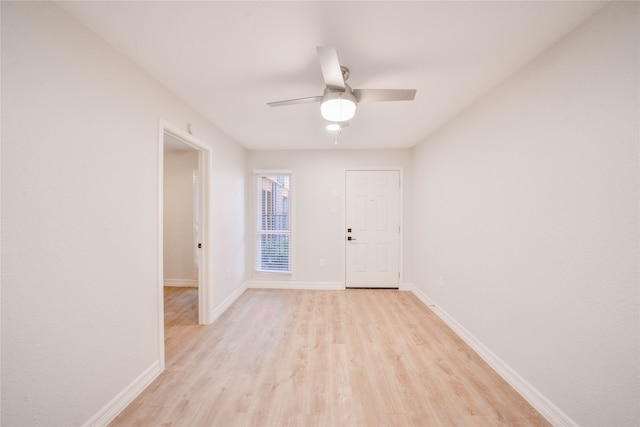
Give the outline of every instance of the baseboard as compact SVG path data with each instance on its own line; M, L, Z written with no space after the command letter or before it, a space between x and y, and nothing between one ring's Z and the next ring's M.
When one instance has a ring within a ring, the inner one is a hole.
M289 281L248 281L246 285L250 288L277 289L292 289L315 290L345 290L345 285L341 282L311 282Z
M465 328L444 310L437 305L424 293L411 284L405 284L407 289L411 291L442 320L493 369L509 384L548 421L555 426L576 426L579 425L575 422L507 364L482 343Z
M196 279L164 279L163 282L164 286L173 287L193 287L197 288L198 286L198 280Z
M83 427L101 427L106 426L111 422L147 387L161 374L161 366L159 361L155 361L152 365L147 368L131 383L123 390L119 393L96 414L83 424Z
M411 283L401 283L398 289L401 291L413 291L415 288L415 286Z
M235 291L220 304L212 310L209 314L207 321L208 325L214 321L228 309L236 300L238 298L242 295L247 288L247 286L243 285Z

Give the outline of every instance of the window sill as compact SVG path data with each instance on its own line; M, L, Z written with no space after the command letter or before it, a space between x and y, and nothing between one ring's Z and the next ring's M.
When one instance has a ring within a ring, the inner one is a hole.
M293 280L293 271L280 271L258 270L253 270L253 279L264 280Z

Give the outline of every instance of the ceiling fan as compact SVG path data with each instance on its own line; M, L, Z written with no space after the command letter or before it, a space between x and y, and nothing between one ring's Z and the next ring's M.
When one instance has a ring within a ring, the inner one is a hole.
M335 47L317 47L318 56L326 87L323 95L272 102L267 104L273 107L317 102L321 103L321 114L326 120L336 123L343 123L351 119L355 115L356 105L360 103L373 102L414 100L416 89L353 89L345 82L349 79L350 70L346 67L340 65Z

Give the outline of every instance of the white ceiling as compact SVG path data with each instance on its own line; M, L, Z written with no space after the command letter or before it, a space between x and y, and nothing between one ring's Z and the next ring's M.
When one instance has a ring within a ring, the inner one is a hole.
M414 88L418 91L414 101L361 104L355 117L339 137L339 148L349 149L403 148L415 145L585 20L602 6L603 2L569 1L433 1L319 2L117 1L92 2L80 1L58 3L135 62L232 138L249 149L313 149L334 148L335 133L327 131L317 103L273 108L266 102L321 95L325 86L316 54L316 46L336 47L341 64L351 69L350 85L354 88Z

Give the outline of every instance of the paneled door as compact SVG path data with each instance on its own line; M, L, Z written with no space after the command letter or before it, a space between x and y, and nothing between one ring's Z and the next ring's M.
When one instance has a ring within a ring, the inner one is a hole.
M346 287L399 288L399 249L400 237L399 214L400 174L398 170L377 170L375 171L346 171L346 228L345 232L346 254L346 268L345 279Z

